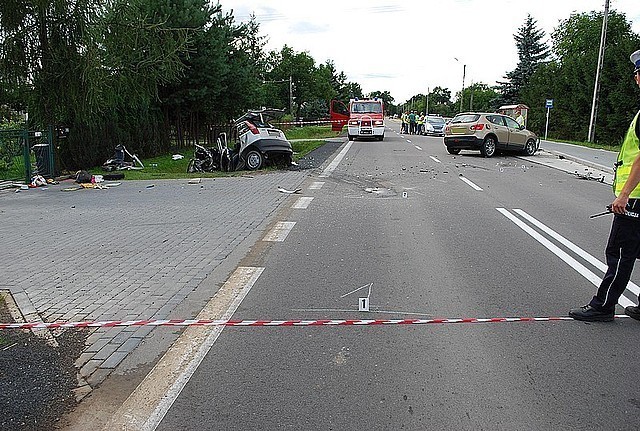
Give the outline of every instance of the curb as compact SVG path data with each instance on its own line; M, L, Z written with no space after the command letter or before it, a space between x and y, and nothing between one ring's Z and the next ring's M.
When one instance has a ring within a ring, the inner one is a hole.
M612 168L593 162L585 160L569 154L554 150L550 150L542 148L540 149L544 151L555 155L562 159L563 158L580 164L612 174L614 173Z

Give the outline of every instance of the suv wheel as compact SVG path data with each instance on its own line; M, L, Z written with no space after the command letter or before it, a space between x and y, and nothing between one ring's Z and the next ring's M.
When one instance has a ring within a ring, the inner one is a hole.
M494 138L490 136L489 136L487 137L486 137L483 143L482 147L480 151L483 156L488 158L492 157L495 153L496 149L496 142Z
M537 149L536 147L536 143L533 139L529 139L525 144L524 153L527 156L533 156L535 153Z
M455 155L459 154L461 150L457 148L446 147L449 154L451 154Z

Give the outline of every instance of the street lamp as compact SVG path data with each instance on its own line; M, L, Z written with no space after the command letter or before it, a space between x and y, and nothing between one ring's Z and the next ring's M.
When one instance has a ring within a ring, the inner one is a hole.
M463 96L465 79L466 71L466 64L463 64L463 70L462 83L462 87L460 99L460 112L462 112L463 106ZM453 59L460 63L462 62L456 58L455 58Z

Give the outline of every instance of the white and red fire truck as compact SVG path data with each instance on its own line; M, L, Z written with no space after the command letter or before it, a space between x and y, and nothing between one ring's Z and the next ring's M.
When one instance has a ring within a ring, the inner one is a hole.
M331 120L333 121L334 129L341 130L344 125L347 125L349 141L358 138L374 138L380 141L384 139L385 126L384 125L384 105L382 100L377 98L369 99L350 99L348 111L342 102L333 100L331 106Z

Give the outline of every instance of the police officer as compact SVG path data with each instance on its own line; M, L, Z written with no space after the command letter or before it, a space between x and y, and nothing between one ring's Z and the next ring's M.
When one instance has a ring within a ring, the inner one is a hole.
M608 269L595 295L588 305L570 310L569 315L575 319L586 321L610 321L614 319L615 307L621 295L629 282L636 258L640 257L640 112L638 112L632 122L624 140L618 155L613 185L616 198L611 205L611 211L615 214L605 253ZM634 76L637 85L640 86L640 49L632 54L630 58L635 67ZM640 308L636 306L627 306L624 313L637 320L640 320Z

